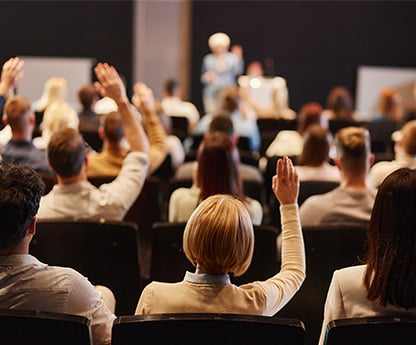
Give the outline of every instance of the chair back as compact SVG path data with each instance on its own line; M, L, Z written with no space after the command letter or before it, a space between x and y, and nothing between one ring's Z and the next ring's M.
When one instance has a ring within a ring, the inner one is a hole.
M304 345L305 331L303 324L298 320L261 316L226 314L155 314L153 315L123 316L117 318L114 322L112 330L112 345L127 345L140 343L151 344L161 344L165 343L182 345L193 344L232 344L269 344L273 340L282 345Z
M1 344L8 345L20 345L24 344L37 345L54 345L58 344L65 345L92 345L90 322L88 318L77 315L64 314L40 311L11 309L13 310L0 310L0 322Z
M93 285L104 285L111 289L116 298L116 314L133 314L135 309L142 286L140 274L138 255L138 229L136 224L129 222L108 221L104 222L87 220L38 220L37 225L37 231L30 245L30 253L46 264L74 268L89 279Z
M81 130L80 132L83 138L88 144L90 146L97 152L101 152L102 151L103 141L96 130L95 131L87 130Z
M261 142L260 155L264 156L265 152L269 146L275 138L278 133L283 130L297 130L297 119L291 120L286 119L264 118L258 118L257 123L260 133L261 138Z
M172 134L176 136L183 142L188 136L189 121L187 117L183 116L169 116L171 121L171 126Z
M325 345L389 345L393 344L398 345L410 345L414 344L416 337L416 317L391 316L389 317L379 317L353 318L338 320L334 320L328 323L325 340Z
M279 316L299 318L304 322L307 330L306 339L306 345L317 345L322 325L322 319L324 306L329 285L334 271L341 268L361 264L360 259L363 259L366 251L367 235L367 227L331 226L316 226L314 227L303 227L303 232L306 255L306 278L301 288L289 303L279 312Z

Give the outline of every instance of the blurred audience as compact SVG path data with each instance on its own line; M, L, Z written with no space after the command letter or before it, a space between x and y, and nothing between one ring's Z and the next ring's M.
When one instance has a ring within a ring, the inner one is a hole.
M89 83L79 88L78 93L78 99L82 107L81 111L78 112L79 120L79 131L98 131L100 123L100 118L94 111L95 105L99 98L99 96L93 83Z
M387 120L399 122L403 119L403 107L401 95L399 93L395 88L386 88L381 89L379 96L376 112L373 116L373 120Z
M342 86L334 86L330 91L327 98L326 105L326 109L324 110L324 114L328 119L333 120L356 121L356 114L352 97L350 91L346 87Z

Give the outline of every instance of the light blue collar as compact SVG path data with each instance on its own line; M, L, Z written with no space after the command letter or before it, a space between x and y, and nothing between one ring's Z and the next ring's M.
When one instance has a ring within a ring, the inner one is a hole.
M201 284L222 284L226 285L231 284L230 278L228 274L217 275L211 274L198 274L187 271L185 275L185 276L184 280L192 283Z

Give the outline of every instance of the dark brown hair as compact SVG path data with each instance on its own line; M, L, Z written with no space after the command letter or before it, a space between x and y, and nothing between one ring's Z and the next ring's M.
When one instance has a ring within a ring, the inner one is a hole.
M304 141L302 153L296 158L297 165L310 166L316 167L320 165L329 160L329 154L330 146L332 142L332 137L328 129L324 128L319 125L310 125L304 135Z

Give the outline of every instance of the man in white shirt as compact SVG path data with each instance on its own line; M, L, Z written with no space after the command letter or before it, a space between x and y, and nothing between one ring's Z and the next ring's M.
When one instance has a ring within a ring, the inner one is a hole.
M81 219L79 218L122 220L129 209L138 196L144 184L148 168L149 141L139 120L135 115L127 97L124 85L118 73L113 66L103 63L96 65L95 71L98 81L96 85L101 94L111 98L116 102L123 124L126 138L130 145L130 151L125 158L120 173L114 181L97 188L87 181L87 172L88 159L85 151L84 142L79 132L68 128L55 133L51 138L48 147L48 161L56 173L58 182L48 194L42 197L38 214L38 218L60 218Z
M36 232L36 215L39 205L40 198L44 188L44 184L41 178L29 167L1 162L0 167L0 215L2 222L0 229L0 309L23 309L80 315L91 319L92 336L94 344L110 344L112 324L115 318L114 312L114 305L106 304L97 289L86 278L73 269L48 265L39 261L29 254L29 245Z

